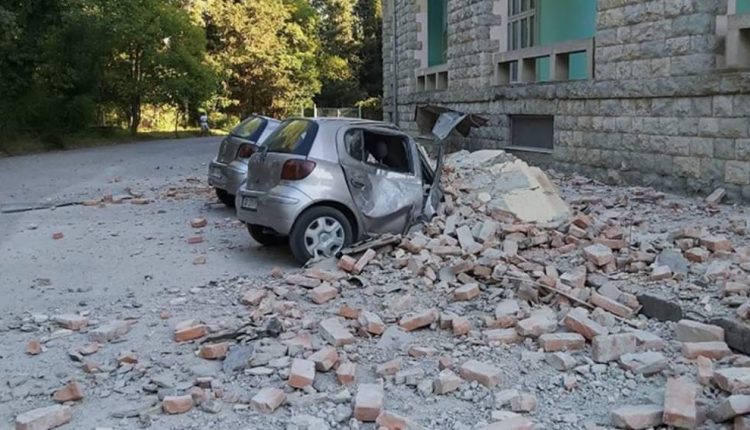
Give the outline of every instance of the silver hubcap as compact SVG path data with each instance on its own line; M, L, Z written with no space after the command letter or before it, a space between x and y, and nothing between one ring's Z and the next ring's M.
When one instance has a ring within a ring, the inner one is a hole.
M344 229L340 222L333 218L328 216L324 216L314 220L310 223L305 231L304 238L306 250L313 258L320 257L332 257L343 248L345 237Z

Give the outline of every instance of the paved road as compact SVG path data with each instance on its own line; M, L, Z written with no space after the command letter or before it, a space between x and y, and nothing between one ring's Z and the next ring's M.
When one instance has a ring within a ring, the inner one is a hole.
M5 298L0 303L0 320L29 313L52 314L60 310L87 309L100 303L127 300L148 303L149 297L156 292L173 288L188 289L218 278L246 274L267 273L273 266L288 267L294 264L287 248L264 248L252 241L243 226L234 221L234 211L217 204L205 181L207 164L217 151L220 138L163 140L0 159L0 206L45 202L60 202L85 199L98 199L107 193L120 194L127 186L155 200L149 205L113 204L102 207L75 206L0 215L0 291ZM199 216L206 217L210 224L202 230L204 243L188 246L186 238L197 233L189 225L190 219ZM187 192L184 199L165 199L165 191L171 186ZM194 265L194 259L206 257L206 264ZM63 232L62 240L51 239L54 232Z

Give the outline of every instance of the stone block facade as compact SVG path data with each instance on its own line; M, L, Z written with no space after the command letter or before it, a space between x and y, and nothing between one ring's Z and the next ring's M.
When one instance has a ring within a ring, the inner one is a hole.
M384 5L384 102L386 119L392 118L393 64L393 7L397 7L398 93L399 126L417 134L413 110L420 104L437 104L488 117L491 125L453 143L466 149L505 148L523 158L559 170L580 173L615 183L647 185L666 190L704 194L722 185L733 199L750 200L750 69L724 67L727 14L731 15L733 0L598 0L594 41L594 77L584 80L497 85L493 78L493 56L506 46L503 21L508 0L448 0L448 88L436 91L417 91L415 76L424 66L419 60L424 44L424 26L415 19L427 0L391 0ZM554 150L534 153L514 150L509 126L514 115L546 115L554 118Z

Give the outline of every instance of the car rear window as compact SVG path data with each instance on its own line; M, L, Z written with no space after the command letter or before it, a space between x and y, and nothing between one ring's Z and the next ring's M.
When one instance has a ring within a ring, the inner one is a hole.
M250 117L243 121L230 132L231 135L244 139L256 141L259 138L267 124L267 120L260 117Z
M284 153L302 155L306 156L309 152L316 135L318 127L316 123L308 120L297 119L283 122L265 141L265 146L268 148L268 152Z

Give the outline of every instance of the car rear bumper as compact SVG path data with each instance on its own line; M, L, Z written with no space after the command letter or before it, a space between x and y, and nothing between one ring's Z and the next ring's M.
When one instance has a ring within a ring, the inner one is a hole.
M244 222L269 228L282 235L289 235L295 221L299 214L310 204L311 200L306 194L293 187L285 185L278 185L268 191L258 191L247 189L244 185L238 189L236 200L237 218Z
M247 175L247 166L246 162L234 161L228 164L219 162L215 159L209 165L208 181L210 186L224 190L235 196L237 192Z

